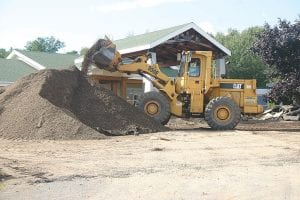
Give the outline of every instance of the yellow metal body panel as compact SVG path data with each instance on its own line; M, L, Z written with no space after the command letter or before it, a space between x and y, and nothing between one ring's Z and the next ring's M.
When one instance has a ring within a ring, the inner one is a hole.
M119 72L128 73L144 73L150 75L151 77L155 77L155 79L151 81L153 85L162 92L170 99L170 103L171 113L176 116L181 117L182 115L182 104L181 102L177 100L178 94L179 95L175 90L176 87L173 80L169 77L162 73L158 65L157 64L151 65L147 64L147 57L145 56L140 56L140 57L136 59L136 60L129 64L120 65L116 68Z
M256 80L226 79L213 79L211 74L212 68L212 52L208 51L185 52L190 56L190 60L185 63L183 73L173 81L173 80L160 71L158 64L151 65L147 64L147 56L141 56L131 63L117 66L118 71L126 73L134 73L147 74L154 78L152 80L153 85L167 96L170 101L171 113L176 116L181 117L186 116L183 112L183 103L181 99L181 94L186 94L190 96L189 112L192 114L199 114L204 112L205 105L212 99L221 96L227 96L233 99L235 103L239 106L242 112L251 114L263 112L262 106L257 105L256 86ZM188 71L188 69L191 59L200 59L200 71L198 76L191 76Z
M247 113L259 113L263 112L262 106L257 105L256 84L256 80L230 79L213 79L211 74L212 68L212 52L202 51L196 51L191 54L191 58L199 58L201 61L201 74L197 77L189 77L187 64L185 67L184 73L182 77L177 77L175 83L175 91L177 94L184 93L184 92L191 95L191 99L190 110L191 113L203 113L205 105L212 99L221 96L227 96L233 99L235 103L239 106L242 112Z
M258 106L257 104L256 85L256 80L228 79L213 79L212 82L213 83L211 88L207 96L209 100L219 96L227 96L232 98L235 102L241 109L242 112L247 113L260 113L264 110L262 110L262 106Z
M187 85L186 92L190 94L191 94L191 100L190 111L193 113L202 113L203 111L204 106L203 105L204 101L204 97L202 92L203 82L202 80L199 80L199 78L193 77L189 77L189 78L187 81Z

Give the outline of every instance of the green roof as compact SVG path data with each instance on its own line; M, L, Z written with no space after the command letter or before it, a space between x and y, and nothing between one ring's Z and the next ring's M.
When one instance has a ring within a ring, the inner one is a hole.
M14 82L15 81L21 77L22 77L36 71L35 69L23 62L19 60L11 59L6 59L0 58L0 81Z
M17 50L17 51L30 58L36 62L46 67L47 68L55 69L59 69L66 68L74 64L74 60L79 57L78 56L78 55L71 54L67 54L49 53L43 52L31 51Z
M170 68L171 67L161 67L160 70L169 77L177 77L178 71L178 70Z
M150 44L166 36L175 31L179 30L184 27L188 25L189 24L184 24L182 25L176 26L160 30L143 34L134 36L132 36L122 39L114 41L118 50L120 50L134 47L139 46Z

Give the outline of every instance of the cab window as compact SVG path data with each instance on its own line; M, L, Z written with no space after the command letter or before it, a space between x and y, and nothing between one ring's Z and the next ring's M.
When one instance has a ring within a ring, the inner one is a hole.
M196 58L192 58L189 64L188 69L188 73L190 77L196 77L200 76L200 59Z

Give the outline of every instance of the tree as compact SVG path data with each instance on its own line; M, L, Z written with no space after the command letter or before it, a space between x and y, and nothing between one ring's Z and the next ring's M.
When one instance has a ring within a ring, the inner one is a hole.
M0 58L6 58L9 54L11 52L7 51L5 51L7 50L3 48L0 48Z
M251 52L250 49L257 36L257 34L263 31L263 27L252 27L240 32L234 29L229 29L228 34L218 33L216 34L215 38L225 46L231 50L232 56L226 58L226 61L229 62L227 70L227 74L228 78L247 79L257 79L257 86L261 88L265 88L267 81L265 70L266 70L266 65L261 61L260 57Z
M293 100L297 100L298 104L300 101L300 18L293 24L285 20L279 19L278 24L272 28L269 24L265 24L263 32L259 35L257 39L253 44L252 51L261 57L263 61L267 64L269 68L268 73L268 77L274 84L268 96L269 99L277 103L281 102L287 104L292 103Z
M31 51L36 51L53 53L57 52L57 51L65 46L64 42L61 42L61 41L57 39L52 36L48 37L39 37L33 41L28 41L25 47L26 50Z

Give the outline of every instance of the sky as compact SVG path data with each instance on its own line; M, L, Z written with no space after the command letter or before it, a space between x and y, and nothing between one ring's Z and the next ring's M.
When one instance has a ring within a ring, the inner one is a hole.
M218 32L226 33L229 28L233 28L241 31L252 26L263 26L266 22L272 25L276 24L279 18L288 20L294 22L300 15L300 0L211 0L207 1L201 0L0 0L0 48L16 48L23 49L27 41L31 41L39 37L44 37L53 36L64 42L66 47L59 51L64 52L75 50L79 52L82 47L90 47L98 38L102 38L106 35L114 40L123 38L133 34L135 35L183 24L193 22L199 26L205 31L214 34Z

